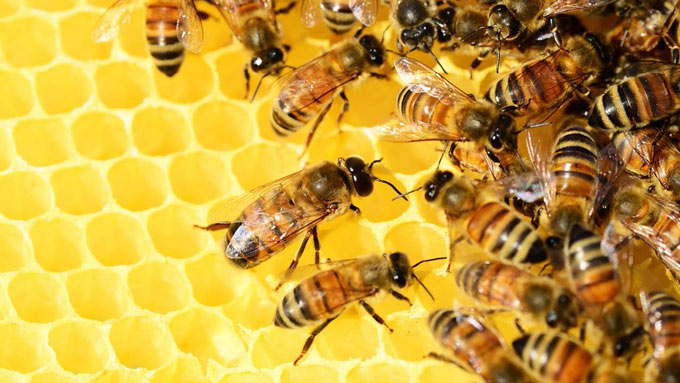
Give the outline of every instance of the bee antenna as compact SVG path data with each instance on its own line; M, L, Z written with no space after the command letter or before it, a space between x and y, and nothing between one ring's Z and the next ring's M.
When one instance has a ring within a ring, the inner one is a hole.
M378 158L380 159L374 160L370 163L368 167L369 171L371 171L374 164L382 162L383 158Z
M436 258L432 258L419 261L414 264L411 268L414 269L419 265L425 263L440 260L444 260L448 258L446 257L434 257Z
M264 79L265 78L271 74L272 73L271 71L261 76L259 80L252 96L250 100L250 104L251 103L253 102L255 98Z
M423 186L420 186L410 191L400 194L392 199L392 201L396 200L400 198L405 198L405 196L420 190L423 189Z
M492 28L492 26L481 26L483 27L478 27L478 28L470 32L464 36L459 40L464 41L466 40L477 33L484 30L488 30Z
M499 69L501 52L501 43L502 45L501 33L500 29L497 30L498 44L498 49L496 63L496 73L499 73Z
M431 292L429 290L415 274L412 274L413 277L423 288L433 301L435 301L435 299Z
M385 180L383 180L375 176L372 176L372 179L375 181L383 183L389 186L397 193L398 197L394 199L401 198L402 198L406 201L408 201L408 199L400 192L396 186L389 182Z
M526 125L522 127L522 128L514 132L513 133L513 134L518 135L525 131L536 128L544 126L549 125L552 123L548 121L540 123L527 125Z
M359 36L363 33L364 27L363 25L362 27L357 30L353 36L353 39L356 40L357 40Z
M387 49L385 49L385 52L393 54L397 56L402 57L406 56L409 52L405 53L399 52L393 50Z
M444 74L448 74L448 73L440 62L436 56L432 51L430 48L428 51L429 53L434 59L437 64L442 70Z
M384 45L383 44L385 37L386 33L389 29L391 27L391 23L392 22L388 23L387 27L383 30L380 42L380 45Z

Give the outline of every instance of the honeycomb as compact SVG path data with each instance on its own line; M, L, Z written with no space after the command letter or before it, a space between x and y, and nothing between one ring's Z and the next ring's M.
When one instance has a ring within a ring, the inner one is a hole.
M188 54L178 75L168 79L154 68L145 44L143 8L139 7L114 41L95 45L89 38L94 23L114 0L0 0L0 120L0 382L31 383L125 383L406 382L477 381L475 377L452 366L422 358L437 347L424 325L428 311L458 302L455 284L436 266L424 266L418 273L438 300L432 303L421 288L406 291L414 299L413 308L390 298L374 306L395 330L392 334L356 308L347 311L321 334L300 366L291 366L309 332L275 328L272 323L275 307L282 295L272 289L300 241L253 271L234 270L222 257L218 235L212 236L191 226L208 222L216 204L300 168L306 130L285 141L277 138L268 123L275 86L268 78L254 103L246 101L242 67L249 58L214 12L204 23L206 40L201 55ZM305 160L311 163L356 154L366 159L384 158L375 173L405 191L421 184L437 165L437 143L400 144L376 141L364 128L389 120L400 83L370 78L347 92L351 105L339 132L335 120L341 106L336 102L318 132ZM323 258L340 259L396 249L408 253L412 261L447 254L447 234L442 218L418 196L392 203L393 191L378 184L372 196L354 201L363 210L360 218L350 214L319 227ZM340 40L321 27L303 31L296 10L280 19L286 40L293 47L287 63L298 66ZM466 91L478 93L494 75L492 63L485 63L471 78L467 68L473 56L443 57L454 81ZM387 25L385 8L372 32L380 34ZM309 247L302 263L313 260ZM391 31L385 42L394 48ZM414 55L432 65L429 57ZM205 2L199 8L212 11Z

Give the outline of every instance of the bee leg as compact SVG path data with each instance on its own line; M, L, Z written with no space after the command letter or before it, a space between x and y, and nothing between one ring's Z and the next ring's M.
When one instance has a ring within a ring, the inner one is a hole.
M515 326L522 335L525 335L526 333L526 332L521 325L519 321L519 318L515 318L514 322Z
M343 104L342 109L338 116L337 120L337 124L339 132L341 133L341 123L344 116L347 112L349 108L349 101L345 93L344 88L339 94L340 98L343 100Z
M304 155L309 147L309 146L316 131L323 119L329 110L332 104L332 102L330 102L320 113L316 120L311 128L310 132L308 135L303 152L301 153L300 158Z
M230 222L223 221L221 222L217 222L207 225L208 226L193 225L194 228L196 228L207 231L216 231L225 229L229 228L232 223Z
M473 71L478 68L491 51L492 50L486 49L479 53L479 54L471 63L469 68L470 78L472 78Z
M586 322L585 322L580 326L579 331L579 339L581 342L585 342L586 336Z
M290 12L295 6L297 2L298 1L292 1L292 2L283 8L277 9L276 8L275 13L276 15L281 14L286 14Z
M283 284L289 277L292 272L296 268L300 258L303 253L309 239L312 234L312 230L308 230L305 235L296 254L295 255L293 260L289 266L282 279L279 283L274 289L275 293Z
M331 318L327 319L320 325L313 330L310 334L302 348L301 352L298 356L292 364L296 366L300 359L307 353L313 342L316 336L329 324L338 317L336 316Z
M434 359L436 360L447 363L453 364L465 371L467 371L470 369L467 369L461 365L456 361L446 356L437 353L431 352L424 357L426 358Z
M387 75L379 73L371 72L369 72L369 76L378 79L385 80L389 77Z
M245 94L244 98L247 99L248 99L249 89L250 85L249 84L250 78L250 74L248 68L248 63L246 63L244 67L245 88Z
M311 230L312 234L314 247L315 251L315 264L319 264L320 260L320 254L319 256L320 248L320 244L319 240L316 226L313 226Z
M460 242L464 239L463 236L459 236L459 237L452 241L451 240L449 252L450 250L449 260L446 270L449 274L453 258L455 252L455 248L459 242Z
M376 322L386 327L389 331L391 334L393 331L393 329L389 327L385 321L376 313L372 306L371 306L363 300L358 301L370 316L371 315Z
M352 204L350 204L349 209L356 213L358 215L362 214L361 213L361 210L356 206Z
M409 305L410 306L412 306L412 301L411 303L410 299L398 292L392 289L389 290L389 291L392 296L397 299L400 300L406 301Z
M629 295L628 298L628 299L633 307L637 310L640 311L643 309L640 303L637 298L633 295Z

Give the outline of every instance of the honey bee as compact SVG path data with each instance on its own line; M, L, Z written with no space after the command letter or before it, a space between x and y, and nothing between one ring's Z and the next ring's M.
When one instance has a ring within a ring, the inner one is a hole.
M418 50L429 53L436 59L431 49L436 41L445 42L450 41L452 36L451 25L454 9L452 4L445 0L441 1L427 0L390 0L391 18L397 27L398 38L397 42L399 51L405 50L409 51Z
M575 36L568 39L564 47L553 51L545 57L539 58L524 64L508 74L503 76L491 85L485 94L485 98L499 107L513 110L515 114L529 114L549 117L554 111L570 99L575 90L581 93L588 94L587 87L598 78L612 62L612 56L608 47L595 34L587 33L583 36Z
M337 164L325 161L255 189L249 193L233 201L228 201L216 208L216 215L227 217L240 210L238 217L231 221L223 221L212 223L205 227L197 226L202 229L212 231L227 229L225 240L225 256L239 268L251 268L256 266L282 251L291 242L301 234L305 233L303 240L288 270L289 274L296 266L310 237L313 237L316 264L318 263L320 246L316 229L317 225L325 221L329 221L352 210L358 213L359 209L351 203L352 196L366 197L372 193L374 181L386 183L399 193L395 186L372 175L372 168L379 160L366 164L360 157L349 157L345 159L339 158Z
M430 313L428 323L433 336L442 346L453 354L454 358L432 352L428 356L445 362L452 363L466 371L478 374L488 383L529 383L533 382L511 352L505 346L497 334L486 326L481 320L472 315L449 309L441 309Z
M532 225L525 221L505 204L493 201L481 202L479 187L466 177L454 177L450 171L437 171L431 179L424 185L426 201L430 202L444 211L448 220L449 229L452 234L462 227L462 236L451 241L449 267L450 267L456 244L465 237L477 245L494 258L513 263L519 266L544 262L547 258L547 252L544 242Z
M636 16L624 19L614 28L607 33L607 39L613 47L616 47L625 52L634 53L644 53L652 51L659 43L663 38L664 27L668 16L663 10L653 9L641 9Z
M397 96L397 112L400 124L376 127L377 134L385 140L402 142L425 141L430 140L443 141L453 146L449 153L454 161L475 170L480 168L482 160L487 164L485 171L490 171L497 179L501 174L494 174L496 168L508 173L521 171L522 166L517 149L514 119L488 101L475 99L472 95L466 93L420 62L409 58L400 58L395 61L395 67L400 77L407 85ZM465 146L460 149L456 147L459 142Z
M364 26L368 26L374 23L378 9L378 0L324 0L320 2L317 0L303 0L301 7L301 14L304 24L308 27L313 27L322 16L328 28L335 34L342 34L347 32L353 27L357 20L361 22Z
M677 85L680 80L680 65L666 64L659 62L646 62L633 65L628 71L642 73L627 78L609 87L602 95L598 96L593 105L588 122L591 127L613 131L623 131L644 126L652 122L661 120L680 111L680 96Z
M171 77L177 73L184 59L185 48L192 52L196 53L200 51L203 38L203 32L201 20L205 15L197 10L193 0L146 0L146 37L149 50L156 66L166 76ZM96 23L91 36L95 42L102 42L109 41L117 36L120 24L129 22L131 12L138 6L140 0L117 0Z
M335 97L338 93L345 103L338 122L349 106L343 88L358 79L362 73L368 72L373 76L381 78L385 75L369 72L370 67L381 67L384 60L384 51L380 42L373 35L364 35L356 41L361 29L354 37L338 45L329 51L296 69L288 77L274 102L270 122L276 134L280 136L287 136L297 131L314 119L314 123L308 136L306 146L308 147L315 131L330 108Z
M606 254L601 248L601 237L581 224L576 224L571 227L567 239L567 258L566 263L569 280L572 289L588 314L602 330L606 337L613 341L613 354L618 357L631 355L639 350L642 344L643 329L634 308L627 299L624 285L620 277L617 263L616 254Z
M513 341L512 346L516 353L538 381L548 383L633 383L632 379L626 371L609 360L595 357L580 343L563 334L551 331L529 334L524 335Z
M306 341L300 354L294 361L295 366L311 346L316 336L329 324L340 315L349 304L357 302L380 324L384 326L391 332L393 331L366 301L370 298L379 298L387 293L398 299L411 303L407 297L401 294L398 290L406 288L416 281L430 294L426 288L413 272L414 268L422 263L446 258L435 258L421 261L411 266L406 254L399 252L389 254L364 256L351 260L332 262L334 267L320 272L304 280L285 295L277 308L274 323L277 327L288 328L298 328L317 325Z
M652 358L653 362L647 373L649 374L648 381L654 381L670 383L680 380L680 326L680 302L672 296L661 291L652 291L647 294L641 293L641 302L645 315L646 323L653 348Z
M476 261L463 266L456 274L456 283L465 293L482 303L529 313L535 317L543 318L550 327L557 327L567 329L576 326L579 312L578 304L571 293L549 278L535 276L514 266L495 261Z

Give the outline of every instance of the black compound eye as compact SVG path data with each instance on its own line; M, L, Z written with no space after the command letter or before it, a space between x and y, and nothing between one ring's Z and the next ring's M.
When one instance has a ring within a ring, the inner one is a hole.
M381 66L383 62L383 50L382 46L378 40L374 36L370 35L366 35L360 38L359 42L366 50L368 54L368 59L371 64L377 66Z
M501 132L497 129L493 130L495 131L492 131L489 137L489 142L494 149L499 150L503 148L503 137Z
M284 57L284 54L282 50L278 48L273 48L269 50L267 54L268 58L271 63L277 63L283 61Z
M367 169L365 162L360 157L350 157L345 160L345 165L350 174L353 186L359 196L367 196L371 194L373 190L373 180Z
M421 33L427 36L433 36L435 31L433 25L429 23L426 23L419 25L417 28Z
M252 58L251 63L251 67L255 72L263 70L266 66L265 60L260 56L259 55L257 56Z
M396 252L389 255L391 266L392 264L393 277L393 282L397 287L402 288L406 286L410 277L411 267L406 254L400 252Z

